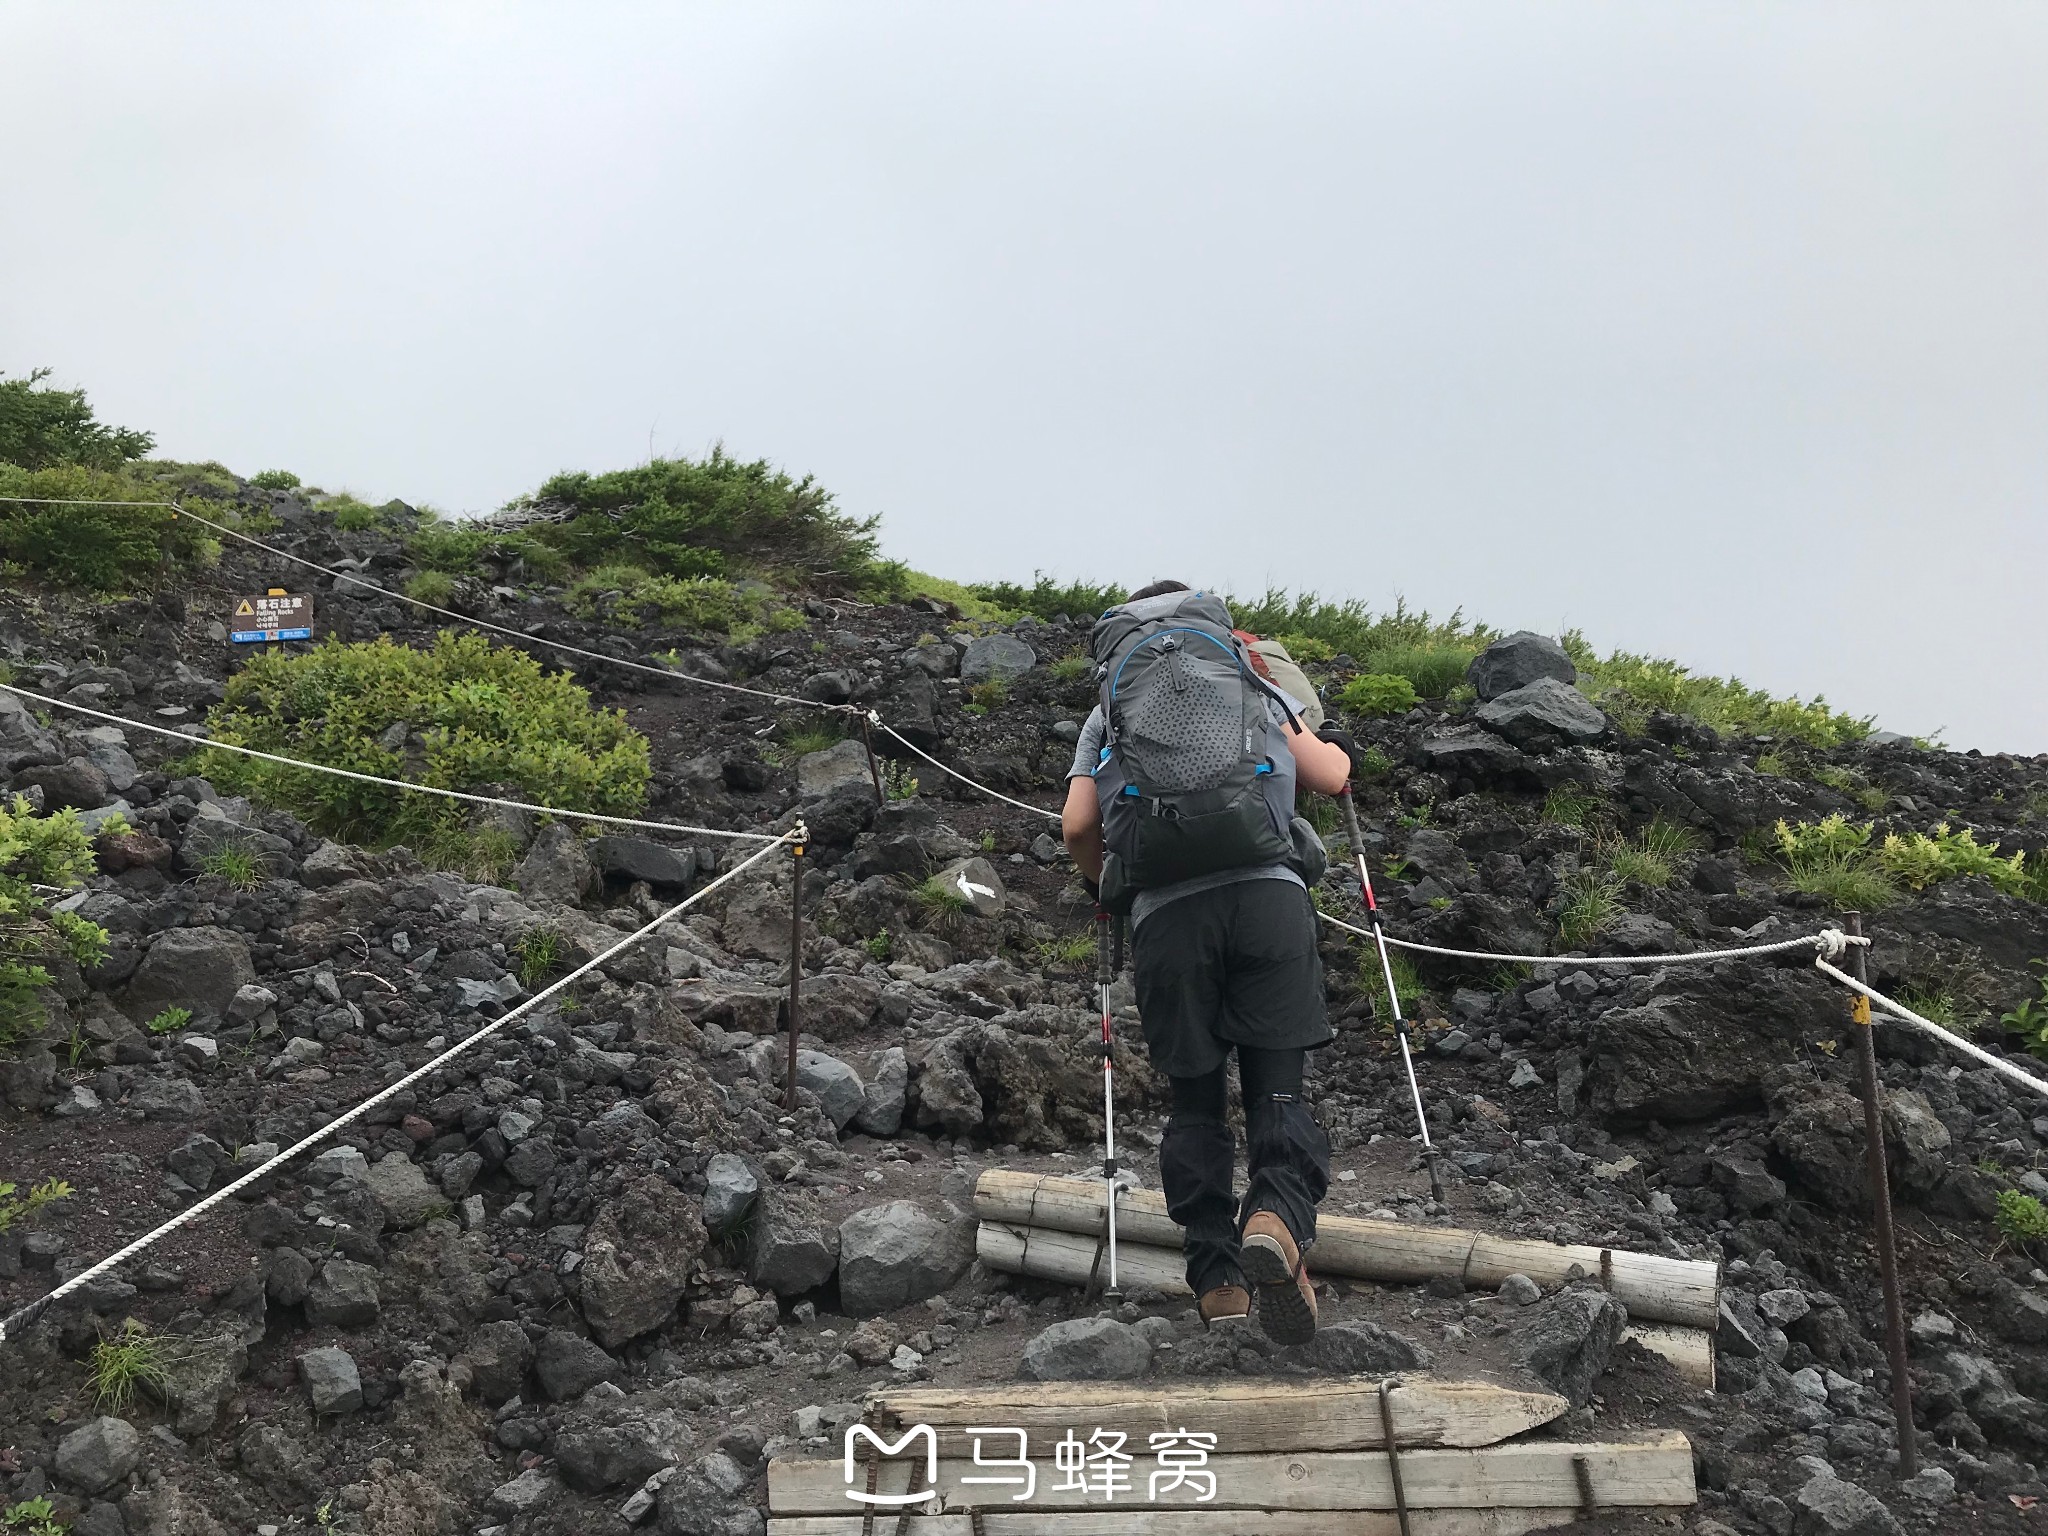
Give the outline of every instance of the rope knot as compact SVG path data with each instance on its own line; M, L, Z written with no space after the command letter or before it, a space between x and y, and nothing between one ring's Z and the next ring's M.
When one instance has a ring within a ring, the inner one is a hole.
M1818 950L1817 958L1828 960L1839 958L1852 945L1868 946L1871 941L1867 936L1852 936L1837 928L1824 928L1812 938Z

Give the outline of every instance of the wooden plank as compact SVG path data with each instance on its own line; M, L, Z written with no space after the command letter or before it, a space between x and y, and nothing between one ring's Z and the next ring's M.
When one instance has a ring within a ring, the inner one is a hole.
M1086 1283L1095 1257L1096 1239L1082 1234L982 1221L977 1233L977 1256L990 1268L1078 1286ZM1625 1336L1669 1360L1686 1382L1712 1391L1715 1385L1713 1334L1707 1330L1665 1324L1633 1323ZM1169 1295L1189 1296L1180 1253L1119 1242L1119 1276L1126 1285L1149 1285ZM1310 1252L1313 1260L1320 1254L1320 1244Z
M1692 1450L1684 1434L1670 1430L1632 1441L1584 1444L1530 1441L1472 1449L1424 1449L1400 1454L1406 1499L1412 1509L1516 1508L1570 1510L1580 1507L1581 1493L1575 1462L1583 1458L1596 1506L1682 1506L1696 1502ZM1123 1501L1128 1507L1278 1510L1386 1510L1395 1507L1386 1452L1291 1453L1211 1456L1207 1467L1216 1474L1213 1499L1200 1499L1198 1486L1161 1487L1157 1499L1148 1498L1156 1463L1146 1447L1138 1447L1129 1468L1131 1491L1110 1502L1091 1490L1061 1490L1048 1445L1033 1445L1038 1474L1030 1502L1035 1509L1085 1510ZM843 1460L777 1460L769 1466L769 1508L776 1515L842 1514L850 1507ZM1006 1502L1007 1489L962 1481L963 1477L986 1478L990 1469L967 1460L942 1459L938 1471L939 1508L993 1507ZM890 1458L879 1465L878 1493L906 1493L913 1469L922 1477L925 1462Z
M1612 1249L1498 1237L1466 1229L1415 1227L1405 1223L1323 1214L1311 1256L1312 1271L1392 1283L1417 1283L1439 1275L1457 1276L1470 1288L1495 1288L1511 1273L1524 1273L1545 1287L1565 1281L1574 1267L1604 1283L1638 1320L1712 1329L1718 1323L1719 1263ZM975 1196L976 1213L986 1221L1094 1235L1104 1226L1104 1194L1102 1182L991 1168L980 1175ZM1136 1188L1118 1196L1119 1237L1150 1247L1178 1249L1182 1231L1166 1214L1163 1194Z
M981 1506L983 1536L1245 1536L1254 1529L1257 1536L1401 1536L1400 1520L1392 1511L1259 1512L1252 1527L1245 1513L1202 1509L1162 1510L1116 1506L1094 1511L1039 1511ZM1557 1509L1410 1510L1410 1536L1517 1536L1563 1523ZM897 1516L891 1512L878 1518L871 1534L858 1514L769 1519L767 1536L894 1536ZM967 1513L911 1517L909 1536L976 1536Z
M1146 1445L1150 1434L1182 1429L1216 1434L1219 1449L1234 1454L1375 1449L1385 1445L1377 1378L1360 1377L1182 1383L1079 1382L1017 1383L985 1388L943 1389L922 1386L878 1391L867 1400L879 1426L929 1425L939 1432L941 1456L972 1457L972 1439L959 1431L971 1426L1002 1425L1028 1431L1032 1444L1052 1444L1070 1427L1085 1435L1097 1428L1126 1433L1134 1445ZM1388 1401L1400 1447L1475 1447L1495 1444L1557 1418L1569 1404L1554 1394L1412 1375L1390 1388Z

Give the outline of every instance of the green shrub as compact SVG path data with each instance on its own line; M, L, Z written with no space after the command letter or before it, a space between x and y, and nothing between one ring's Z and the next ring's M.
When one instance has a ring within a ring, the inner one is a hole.
M1010 623L1020 616L1017 612L976 594L976 590L965 585L904 567L898 567L885 591L880 594L892 601L901 602L922 598L951 605L967 620L979 623Z
M1913 832L1888 834L1876 855L1876 861L1886 874L1916 892L1939 880L1976 875L1984 878L2006 895L2024 895L2028 884L2025 856L2020 852L2004 858L1997 857L1998 845L1979 845L1970 829L1953 830L1945 823L1938 825L1930 835Z
M162 1010L147 1021L145 1028L149 1033L157 1035L175 1033L189 1026L193 1017L191 1010L180 1006L171 1006Z
M690 578L758 571L795 585L884 592L902 579L904 569L878 557L877 518L858 520L839 513L830 494L808 477L798 481L762 460L744 464L717 447L703 460L655 460L643 466L604 474L568 473L555 476L522 504L554 514L559 520L532 524L531 535L584 567L629 560L655 575Z
M1328 641L1300 633L1290 633L1274 637L1283 645L1299 666L1305 666L1327 663L1334 659L1337 651Z
M1387 674L1363 674L1350 679L1338 696L1338 703L1345 713L1368 718L1401 714L1415 707L1419 701L1415 687L1406 676Z
M1072 683L1091 676L1096 668L1090 655L1078 653L1059 658L1052 663L1049 670L1054 680L1063 683Z
M352 495L343 493L321 503L321 510L330 515L337 529L352 532L367 531L384 525L390 518L387 507L368 505Z
M887 965L893 958L894 950L893 939L889 931L885 927L861 941L861 947L874 962Z
M1637 883L1650 888L1660 888L1669 884L1675 875L1678 861L1702 848L1704 839L1695 829L1659 815L1631 839L1607 841L1602 848L1608 869L1618 880Z
M1998 1193L1995 1223L1999 1232L2009 1240L2024 1244L2048 1240L2048 1211L2036 1197L2017 1190L2008 1189Z
M1896 889L1883 871L1873 866L1869 849L1873 828L1851 824L1838 813L1817 822L1792 826L1781 820L1775 827L1776 853L1794 889L1821 895L1842 910L1875 910L1895 899Z
M255 656L227 686L225 703L208 721L220 741L362 772L470 792L492 792L572 810L631 813L642 805L649 773L648 743L614 710L598 710L568 674L547 671L518 650L491 646L482 636L443 632L426 651L399 647L386 638L351 645L332 638L301 654ZM199 762L215 783L284 808L326 835L375 845L406 841L425 857L437 846L473 852L482 834L470 828L463 808L443 801L201 748Z
M236 890L250 890L262 884L267 874L266 859L254 849L242 843L227 842L201 857L200 864L202 872L221 878Z
M516 948L517 967L516 974L521 986L529 992L536 991L553 976L561 960L563 949L561 936L549 929L537 928L528 931L520 940Z
M39 1496L12 1504L0 1516L0 1525L22 1536L64 1536L64 1527L57 1522L55 1507L47 1497Z
M767 592L746 590L723 578L697 577L684 579L653 575L638 566L613 563L588 571L571 583L564 595L565 605L582 617L728 633L736 642L746 638L745 629L775 611Z
M1085 971L1094 965L1096 957L1096 940L1093 932L1089 931L1045 941L1038 946L1038 957L1043 967Z
M999 708L1009 700L1009 688L1007 682L1001 679L993 678L968 688L968 697L984 711Z
M33 471L0 464L0 497L102 501L114 505L43 505L0 499L0 558L64 585L100 592L124 591L141 584L167 563L188 568L208 564L218 557L218 545L198 524L162 506L140 504L164 500L158 488L130 475L67 465Z
M1418 694L1426 698L1443 699L1464 682L1467 672L1479 649L1475 646L1456 643L1424 643L1386 647L1369 653L1360 663L1368 672L1397 675L1408 680Z
M972 584L967 589L972 595L1012 616L1030 614L1047 621L1063 616L1088 622L1127 599L1126 589L1114 586L1103 586L1077 581L1061 584L1039 571L1031 587L1005 582Z
M46 1207L73 1194L72 1186L62 1180L51 1178L32 1186L26 1195L19 1195L17 1184L0 1180L0 1236L10 1232L16 1224L28 1221Z
M925 927L935 932L946 933L957 931L971 907L970 898L934 875L922 881L912 890L913 902Z
M1404 955L1390 951L1384 968L1377 946L1367 940L1358 962L1358 982L1361 990L1371 999L1375 1018L1390 1026L1393 1015L1389 1008L1385 971L1391 970L1403 1017L1411 1016L1415 1004L1424 998L1427 989L1411 961Z
M0 380L0 461L34 471L64 464L111 472L147 454L155 443L152 435L144 431L110 427L98 421L83 391L39 387L52 370L39 367L23 378Z
M250 478L250 484L260 488L278 491L286 491L298 488L301 484L300 477L290 471L278 469L261 471Z
M778 734L782 755L791 761L813 753L829 750L844 738L841 732L829 726L797 719L783 726Z
M484 520L449 520L437 518L420 522L407 539L407 554L420 568L456 575L472 574L486 561L496 562L510 575L552 580L567 572L568 561L563 552L538 540L528 531Z
M1399 673L1410 678L1425 697L1441 697L1441 689L1434 693L1404 667L1383 665L1372 659L1381 652L1463 649L1469 658L1493 636L1484 626L1467 625L1458 611L1446 621L1435 621L1426 611L1410 611L1400 599L1391 613L1375 615L1360 601L1331 603L1310 592L1294 596L1270 588L1257 599L1227 598L1236 623L1251 633L1281 637L1299 663L1310 659L1299 646L1303 643L1328 647L1328 659L1340 654L1351 656L1364 671ZM1463 677L1456 678L1442 685L1447 688Z
M1599 798L1581 786L1570 784L1559 784L1549 791L1539 813L1540 820L1546 824L1573 827L1583 827L1592 819L1600 804Z
M35 815L26 799L18 796L10 803L0 802L0 1050L38 1033L44 1018L38 992L52 984L48 961L64 955L83 968L95 965L105 956L109 939L104 929L71 913L51 910L44 895L80 886L95 867L91 839L74 810L67 809L48 815ZM117 818L108 830L123 829Z
M1357 775L1360 779L1382 777L1392 772L1394 763L1377 745L1366 749L1362 754L1357 767Z
M1564 899L1558 917L1559 939L1568 948L1579 948L1611 925L1624 911L1619 883L1613 875L1601 870L1581 868L1566 877L1560 885Z
M1732 679L1700 677L1676 662L1621 652L1600 659L1578 631L1563 636L1563 643L1579 670L1579 687L1613 714L1624 714L1630 706L1682 714L1726 734L1772 737L1826 749L1868 736L1874 722L1831 710L1823 699L1776 698Z
M129 1414L143 1390L161 1397L167 1381L167 1354L165 1342L152 1334L135 1318L127 1318L115 1336L101 1338L92 1349L89 1368L94 1406L99 1412L119 1417Z
M443 608L449 607L457 598L460 590L457 578L443 571L430 569L416 572L406 583L403 589L406 595L420 602Z

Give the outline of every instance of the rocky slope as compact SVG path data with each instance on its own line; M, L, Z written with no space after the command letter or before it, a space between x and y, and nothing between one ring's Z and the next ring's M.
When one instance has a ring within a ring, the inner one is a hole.
M1311 1087L1338 1154L1331 1206L1727 1260L1718 1393L1700 1394L1615 1337L1613 1303L1578 1291L1493 1298L1347 1284L1327 1297L1327 1339L1306 1353L1220 1346L1161 1296L1031 1345L1046 1325L1094 1315L1075 1294L974 1267L968 1193L983 1166L1084 1169L1101 1130L1083 899L1044 823L903 762L879 802L857 743L788 762L775 732L800 712L577 660L571 669L654 742L652 816L754 830L808 821L802 1087L794 1114L779 1099L791 873L781 855L583 984L41 1321L0 1353L0 1508L45 1495L70 1528L100 1536L338 1528L384 1533L759 1532L764 1456L800 1443L828 1455L865 1387L882 1380L998 1380L1079 1358L1159 1373L1436 1368L1542 1376L1573 1395L1572 1431L1651 1422L1685 1428L1700 1451L1701 1530L1871 1532L2027 1524L2048 1434L2048 1275L1991 1225L1997 1191L2042 1183L2048 1103L1897 1028L1879 1030L1925 1474L1898 1482L1844 996L1800 958L1626 975L1577 966L1421 966L1424 1093L1446 1154L1449 1212L1429 1202L1392 1043L1348 938L1325 945L1339 1040L1315 1062ZM0 1063L0 1179L66 1179L76 1193L0 1236L0 1307L20 1305L517 1004L530 933L551 935L556 972L595 955L736 856L726 843L582 837L504 817L523 853L502 888L334 843L177 770L174 743L0 700L3 783L46 807L129 808L76 909L114 935L104 966L63 976L48 1033ZM1462 948L1555 952L1558 910L1597 838L1540 813L1551 790L1579 786L1619 832L1664 815L1699 834L1668 885L1630 887L1596 954L1718 947L1811 931L1836 916L1745 855L1758 829L1841 811L1919 829L1957 818L2010 850L2048 845L2038 814L2047 763L1870 744L1815 756L1832 781L1756 768L1771 743L1727 741L1673 716L1625 739L1583 701L1537 690L1453 717L1427 706L1360 731L1389 765L1360 788L1370 852L1396 932ZM1090 688L1050 667L1085 644L1080 622L973 635L937 605L807 604L808 628L731 647L691 633L620 632L485 570L459 601L525 633L825 700L863 702L980 781L1050 807ZM19 684L148 722L200 723L237 658L224 641L225 595L304 580L258 553L231 548L219 569L180 590L103 606L20 590L0 596L0 642ZM2048 946L2045 908L1975 880L1945 880L1872 916L1874 980L1946 990L1970 1016L2020 1003ZM159 1339L167 1379L118 1412L94 1403L85 1357L132 1317ZM284 496L282 547L396 583L405 554L388 535L339 533ZM346 637L431 635L406 605L315 582L323 628ZM1139 1177L1155 1183L1159 1084L1126 1048L1118 1072ZM917 879L959 866L994 893L963 913L917 899ZM259 852L263 878L242 889L203 868L223 842ZM1327 911L1357 910L1341 866L1319 893ZM969 714L962 687L995 676L1007 696ZM142 1027L174 1005L193 1017L163 1035Z

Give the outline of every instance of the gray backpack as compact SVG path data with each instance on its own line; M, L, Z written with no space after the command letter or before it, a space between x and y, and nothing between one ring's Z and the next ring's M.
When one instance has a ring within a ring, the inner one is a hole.
M1125 912L1140 892L1235 868L1286 863L1311 880L1320 876L1321 844L1307 824L1294 818L1295 765L1272 704L1285 711L1285 701L1251 666L1224 602L1210 594L1173 592L1108 610L1090 635L1107 732L1095 776L1107 855L1101 885L1104 905Z

